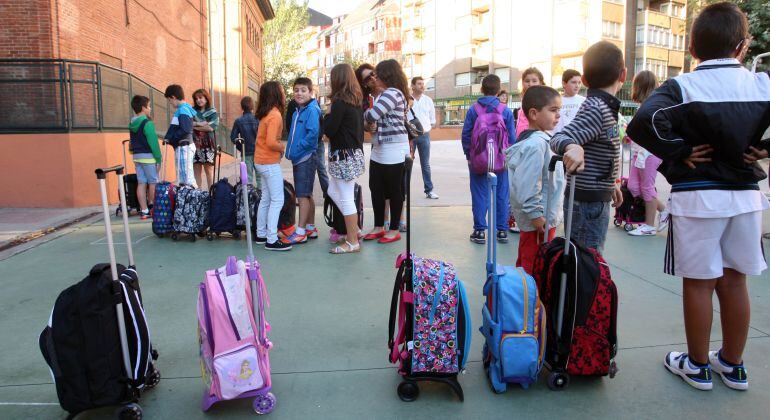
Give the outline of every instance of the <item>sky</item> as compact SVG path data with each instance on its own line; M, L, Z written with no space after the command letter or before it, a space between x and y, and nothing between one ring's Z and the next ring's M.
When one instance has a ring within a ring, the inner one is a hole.
M325 14L332 18L344 14L348 13L355 9L361 2L361 0L309 0L308 6Z

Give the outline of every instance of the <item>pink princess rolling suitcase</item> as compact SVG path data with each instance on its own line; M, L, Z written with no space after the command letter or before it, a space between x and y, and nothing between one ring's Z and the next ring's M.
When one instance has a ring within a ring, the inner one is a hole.
M271 392L271 379L268 352L272 346L267 336L270 327L265 318L265 308L269 300L259 265L254 259L251 234L250 218L245 218L249 253L247 262L229 256L225 267L207 271L204 281L199 285L199 295L197 309L201 365L204 390L201 409L206 412L215 403L226 400L252 398L254 411L258 414L266 414L274 410L276 399ZM248 185L246 164L240 163L242 185ZM247 189L242 189L244 203L248 203Z

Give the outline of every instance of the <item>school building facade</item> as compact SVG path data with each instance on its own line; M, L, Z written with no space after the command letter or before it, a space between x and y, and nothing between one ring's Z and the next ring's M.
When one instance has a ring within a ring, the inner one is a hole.
M263 80L262 33L265 22L275 16L269 0L211 0L192 2L185 0L116 2L104 0L12 0L0 3L0 86L4 93L0 98L0 171L0 207L74 207L95 205L100 202L93 169L123 163L122 141L128 138L127 126L132 116L129 101L134 94L150 97L158 133L166 132L172 112L163 96L164 87L175 82L183 87L189 101L194 90L202 88L211 91L213 104L220 112L221 126L217 139L224 145L227 129L240 114L239 100L242 95L255 94ZM168 157L166 171L170 179L174 177L173 158ZM109 188L112 202L117 200L114 179ZM129 172L133 169L129 158Z

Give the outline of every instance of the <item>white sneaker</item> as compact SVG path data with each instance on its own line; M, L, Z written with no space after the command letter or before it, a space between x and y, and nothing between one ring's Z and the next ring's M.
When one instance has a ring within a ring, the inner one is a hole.
M664 365L671 373L681 377L686 383L697 389L706 391L712 389L713 385L711 372L711 368L707 365L703 367L697 367L692 365L687 354L685 353L673 351L668 353L664 360Z
M732 389L739 390L748 390L748 385L747 373L743 364L737 365L730 365L723 361L718 351L709 351L709 360L712 370L720 376L724 384Z
M628 232L629 235L634 236L652 236L656 235L657 231L655 227L650 226L646 224L640 224L637 228L633 230Z
M439 199L439 196L432 191L427 193L426 194L426 198L431 199Z
M657 231L660 232L668 228L668 226L670 222L670 214L668 210L664 209L659 215L659 220L658 224Z

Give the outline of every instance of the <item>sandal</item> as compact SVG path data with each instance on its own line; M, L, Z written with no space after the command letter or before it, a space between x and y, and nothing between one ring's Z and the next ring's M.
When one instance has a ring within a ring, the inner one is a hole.
M344 245L335 247L329 251L332 254L339 254L356 253L360 252L361 248L361 244L354 245L347 241L345 241L345 245L346 243L348 247L347 250Z

